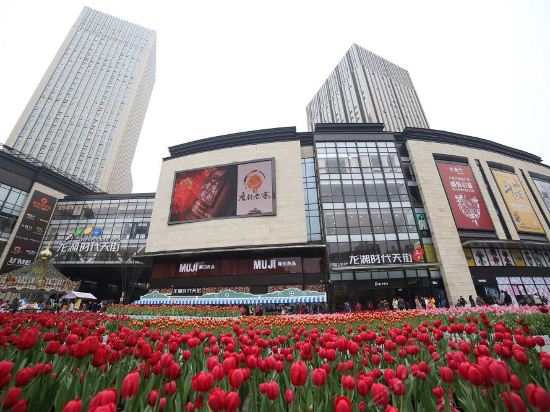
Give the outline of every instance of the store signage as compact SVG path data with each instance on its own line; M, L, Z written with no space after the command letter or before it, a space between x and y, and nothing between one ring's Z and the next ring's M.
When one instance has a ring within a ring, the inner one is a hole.
M410 263L417 262L421 262L424 258L424 251L422 247L417 247L413 253L373 254L349 255L349 265L365 265L388 264Z
M387 281L374 281L374 286L377 287L385 286L389 286L389 282Z
M35 190L32 194L22 219L6 257L0 273L8 272L27 265L31 264L34 260L38 252L51 217L57 200L56 198L39 191Z
M516 174L514 173L496 170L492 170L495 179L516 228L520 232L536 233L545 234L544 230Z
M302 258L298 257L275 257L277 258L254 259L233 259L201 261L174 261L163 263L160 262L153 265L153 277L161 278L178 277L205 276L222 276L274 274L298 274L303 272ZM320 259L308 259L308 273L319 273L321 270Z
M209 271L216 271L216 264L209 262L192 262L190 263L181 263L179 266L179 273L183 273L196 274L200 272Z
M465 164L456 164L442 161L438 161L437 165L451 209L457 228L469 230L495 230L490 217L486 206L470 166Z
M176 172L169 217L169 223L181 223L214 218L275 214L275 197L273 181L274 171L274 160L269 160L256 161Z
M81 239L73 240L69 242L65 242L60 245L58 251L60 254L72 252L80 253L83 252L118 252L120 249L120 239L106 238L87 238L85 239Z
M196 296L201 295L203 294L203 290L200 286L195 288L173 288L172 291L172 295L189 296Z

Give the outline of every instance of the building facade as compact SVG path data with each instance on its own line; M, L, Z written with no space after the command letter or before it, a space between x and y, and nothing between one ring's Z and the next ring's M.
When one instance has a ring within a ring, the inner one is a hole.
M80 283L80 290L92 293L101 299L118 301L122 298L127 300L136 299L147 291L147 283L150 277L150 266L133 259L144 251L147 240L154 201L154 193L117 195L97 194L92 195L68 196L58 201L43 241L43 245L50 245L54 254L52 262L58 269Z
M170 147L170 156L163 161L145 252L136 258L152 265L150 288L167 293L209 293L229 289L258 294L293 288L326 292L334 310L341 310L346 302L375 308L400 296L413 308L417 297L434 296L439 306L454 305L460 297L479 296L489 300L505 289L517 303L535 303L550 298L550 200L550 170L537 156L475 137L422 128L407 128L401 133L387 132L381 124L317 124L313 132L299 133L293 128L268 129L215 137Z
M156 34L151 30L85 7L64 41L15 126L5 145L30 156L54 169L99 187L104 191L112 193L130 193L132 188L131 165L155 78Z
M354 43L306 107L308 127L311 132L317 123L384 123L387 131L401 132L405 127L429 127L428 122L409 74L406 70L357 45Z

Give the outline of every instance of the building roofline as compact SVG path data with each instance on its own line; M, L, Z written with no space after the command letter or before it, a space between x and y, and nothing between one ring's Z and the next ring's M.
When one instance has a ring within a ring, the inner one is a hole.
M330 133L337 132L360 133L384 132L385 123L315 123L315 133ZM394 133L392 132L386 132L389 133Z
M30 156L16 150L4 144L0 144L0 158L9 159L15 167L16 164L34 172L34 180L45 185L57 190L81 194L86 194L101 193L100 189L88 182L83 181L73 176L56 169Z
M400 133L396 133L396 136L405 139L419 140L457 145L499 153L511 157L533 163L537 163L543 166L548 167L542 163L542 159L538 156L519 149L517 149L501 144L491 140L455 133L440 130L420 128L411 127L407 127Z
M130 199L149 198L154 199L156 194L155 192L149 192L145 193L140 193L118 194L100 193L96 194L78 195L69 195L62 199L64 201L71 201L94 200L107 200L126 199Z
M170 157L163 159L165 160L203 152L233 147L283 141L292 141L300 138L296 131L296 127L281 127L275 128L247 131L242 132L216 136L188 142L169 147Z

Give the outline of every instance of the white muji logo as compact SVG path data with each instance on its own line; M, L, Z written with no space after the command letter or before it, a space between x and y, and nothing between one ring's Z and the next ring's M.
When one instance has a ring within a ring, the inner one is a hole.
M181 272L186 273L197 272L198 270L198 263L186 263L184 264L180 264L179 270L180 274Z
M266 259L261 259L257 260L253 260L253 270L270 269L275 269L277 265L277 263L275 259L268 260Z
M473 223L477 226L479 226L478 219L479 221L481 213L479 201L475 195L468 200L463 194L456 194L455 197L458 207L461 213Z

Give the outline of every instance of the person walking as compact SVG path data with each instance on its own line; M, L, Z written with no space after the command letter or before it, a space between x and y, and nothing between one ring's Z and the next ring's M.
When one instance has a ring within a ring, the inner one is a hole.
M470 303L471 307L475 307L477 306L474 300L472 294L471 296L470 294L468 299Z
M16 298L14 298L11 303L10 305L10 309L11 313L16 313L19 307L19 300Z

